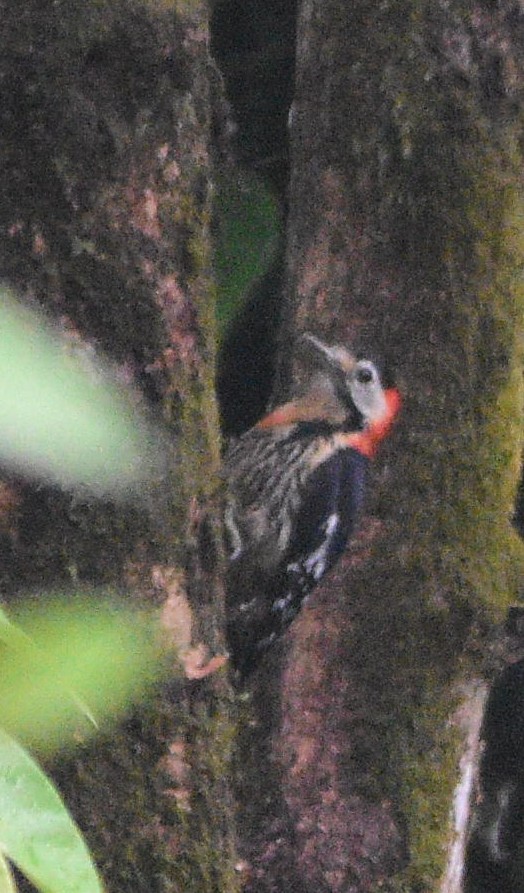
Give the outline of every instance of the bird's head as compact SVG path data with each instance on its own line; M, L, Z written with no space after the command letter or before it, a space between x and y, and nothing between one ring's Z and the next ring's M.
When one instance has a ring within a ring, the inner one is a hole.
M366 452L370 455L374 452L375 446L387 434L400 407L400 395L396 388L384 388L376 365L370 359L360 359L346 347L339 345L327 345L309 332L301 336L296 348L296 356L306 368L308 374L305 388L301 396L277 408L258 423L257 428L269 428L303 422L323 421L350 432L366 433Z
M299 353L308 363L313 373L314 387L331 391L339 405L345 407L347 420L371 434L374 446L387 435L400 409L401 400L399 391L395 388L385 388L376 364L369 359L359 358L344 346L336 345L328 346L310 333L305 333L301 338L299 345Z

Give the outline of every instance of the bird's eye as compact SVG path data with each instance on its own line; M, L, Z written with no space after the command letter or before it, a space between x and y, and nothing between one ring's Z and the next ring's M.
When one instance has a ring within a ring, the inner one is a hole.
M358 369L355 376L357 381L362 384L366 384L372 381L374 377L373 370L368 367L365 367Z

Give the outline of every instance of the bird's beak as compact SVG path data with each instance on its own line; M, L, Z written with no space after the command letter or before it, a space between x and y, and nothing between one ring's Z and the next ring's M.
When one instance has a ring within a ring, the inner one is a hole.
M325 344L315 336L310 333L303 333L297 345L297 352L300 357L313 364L320 369L327 368L331 371L336 370L347 375L352 371L356 364L357 360L354 354L345 348L339 346L331 347Z

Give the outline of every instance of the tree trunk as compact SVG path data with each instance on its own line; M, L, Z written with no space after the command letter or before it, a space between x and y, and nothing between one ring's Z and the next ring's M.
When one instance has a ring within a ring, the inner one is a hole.
M504 648L491 648L494 630L516 591L522 551L509 525L520 453L518 342L523 321L516 280L521 199L518 175L519 22L517 5L401 4L304 0L299 14L296 93L290 118L292 163L284 340L306 328L388 358L405 395L402 420L376 468L360 539L310 602L284 643L259 672L236 755L237 790L242 812L243 872L235 871L233 812L228 773L233 728L230 692L222 672L180 682L118 732L80 750L57 771L66 798L93 847L110 891L138 890L260 891L458 890L461 882L467 804L473 782L485 674L503 661ZM223 647L218 478L219 444L213 395L214 333L209 277L210 157L217 79L207 51L207 14L202 3L119 0L66 5L48 0L3 1L2 16L0 263L3 276L61 320L69 336L103 348L126 378L162 413L174 435L170 480L159 481L149 508L113 506L11 481L3 502L1 587L12 599L27 589L100 583L164 608L164 622L185 651L185 673L198 677ZM281 389L291 372L282 362Z
M158 891L162 890L235 891L233 812L228 780L232 704L224 670L195 682L223 650L219 476L220 444L213 387L215 344L213 290L210 275L210 212L211 135L216 126L220 84L208 52L207 10L204 3L111 0L106 3L58 3L51 0L1 3L2 34L1 93L0 263L2 274L28 300L42 304L70 338L108 353L119 376L145 396L169 427L174 450L169 473L149 495L149 504L114 505L10 480L10 498L2 500L4 551L1 572L3 589L13 599L28 590L74 590L93 583L128 593L126 597L162 608L163 621L185 658L186 681L178 668L171 688L120 730L79 749L55 771L66 799L92 847L109 890Z
M287 282L280 390L290 378L288 341L305 329L384 359L405 394L402 419L376 466L360 537L296 621L286 642L282 680L276 672L257 686L259 706L256 745L278 777L272 817L255 823L245 849L255 861L252 890L298 889L350 893L372 889L422 891L460 889L471 777L477 757L484 676L503 661L504 648L492 648L495 632L517 590L523 550L511 526L521 450L521 376L518 344L522 334L522 291L517 278L522 239L522 200L517 131L522 28L516 3L372 4L363 0L302 0L298 22L296 92L290 116L292 173L289 200Z

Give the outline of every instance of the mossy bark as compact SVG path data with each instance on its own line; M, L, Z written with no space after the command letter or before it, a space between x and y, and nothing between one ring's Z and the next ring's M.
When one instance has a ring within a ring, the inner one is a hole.
M289 195L287 321L282 338L284 358L289 358L288 340L305 329L387 359L405 398L402 418L375 467L361 537L294 624L283 682L283 714L272 752L279 755L298 888L335 891L386 890L432 891L443 883L451 831L452 795L459 778L459 761L471 723L458 721L484 673L494 670L493 637L517 591L523 551L511 523L521 452L523 293L518 277L522 243L522 196L518 136L522 82L516 4L385 3L303 0L299 17L295 98L290 115L292 180ZM263 889L274 890L280 865L265 852ZM282 362L282 383L290 376Z
M219 435L214 395L214 295L211 274L210 225L211 141L220 86L208 50L207 6L202 2L121 0L58 3L50 0L25 0L19 4L2 3L0 206L0 272L28 301L40 303L70 338L108 354L116 370L166 423L172 442L170 468L149 495L148 504L113 505L9 480L3 504L2 590L15 599L25 592L103 584L141 603L156 604L173 639L187 654L186 672L197 677L206 661L222 651L223 604L221 582ZM232 728L230 691L223 670L191 683L177 667L173 687L123 728L54 767L66 800L87 835L110 891L235 891L233 813L228 781Z

